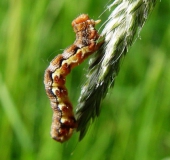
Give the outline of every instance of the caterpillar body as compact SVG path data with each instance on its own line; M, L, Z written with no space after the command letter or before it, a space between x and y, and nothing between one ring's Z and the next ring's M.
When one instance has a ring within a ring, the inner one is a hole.
M49 66L45 71L44 82L46 93L50 100L51 106L53 111L53 115L51 129L51 137L55 140L59 142L64 142L70 138L75 128L77 128L77 123L73 111L73 107L69 99L67 90L65 86L66 77L71 71L71 69L83 62L86 58L97 50L99 46L96 41L98 40L99 36L96 29L93 27L101 21L99 20L95 21L89 18L88 14L83 14L72 21L72 25L73 29L76 34L76 39L72 45L65 49L63 53L58 55L51 61Z

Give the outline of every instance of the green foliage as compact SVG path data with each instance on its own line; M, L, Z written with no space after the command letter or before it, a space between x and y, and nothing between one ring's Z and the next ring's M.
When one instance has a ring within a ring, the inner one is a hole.
M166 158L170 157L170 129L169 125L170 117L170 57L169 53L170 47L169 39L170 35L170 27L169 18L170 2L166 0L157 3L156 7L152 13L135 43L125 57L115 84L114 88L110 90L106 98L103 102L100 116L91 127L84 139L78 143L78 134L74 134L72 138L64 144L60 144L52 140L49 133L50 131L52 111L50 107L49 99L46 97L43 81L44 71L53 57L62 52L62 50L74 42L75 36L71 27L71 21L81 13L88 13L92 19L96 19L102 13L107 2L102 0L98 1L86 0L87 1L71 0L60 1L58 0L44 1L1 0L0 5L0 108L0 160L17 159L32 160L37 159L78 160L76 159L88 160L111 159L121 160L125 159L146 160L146 159L153 160ZM82 82L84 82L87 65L87 61L75 69L67 79L67 84L70 96L73 101L74 106L76 106ZM106 12L99 18L104 22L110 13Z

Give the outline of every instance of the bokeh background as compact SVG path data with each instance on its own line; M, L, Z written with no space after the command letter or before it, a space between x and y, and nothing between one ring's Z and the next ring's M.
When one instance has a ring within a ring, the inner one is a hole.
M52 159L59 160L114 160L170 160L170 52L170 0L158 1L156 6L134 44L122 62L120 72L116 80L114 88L109 90L107 96L102 103L102 107L101 114L90 127L88 133L82 141L78 143L78 135L76 132L69 141L63 144L59 144L50 138L50 131L52 112L49 101L45 93L43 81L44 72L51 60L68 46L73 43L75 36L72 30L71 21L76 17L82 13L88 13L92 19L99 19L99 15L104 11L108 1L99 0L97 1L88 0L84 1L75 0L0 0L0 160L41 160L48 160ZM72 102L76 107L82 84L85 80L85 75L88 71L88 60L81 65L73 70L71 74L67 77L67 85ZM109 10L100 17L103 23L109 14Z

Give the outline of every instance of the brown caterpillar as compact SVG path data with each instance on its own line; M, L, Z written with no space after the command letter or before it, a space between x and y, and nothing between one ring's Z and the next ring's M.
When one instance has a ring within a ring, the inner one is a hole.
M95 21L89 18L89 15L83 14L72 21L72 26L76 35L76 39L74 43L66 49L64 50L63 54L59 54L53 59L48 67L45 72L44 79L45 89L48 97L49 97L52 109L53 109L53 116L51 130L51 135L54 140L61 142L68 140L72 134L74 129L78 126L73 112L73 108L68 96L67 88L65 87L66 77L70 72L72 68L78 65L83 62L86 58L97 50L99 46L96 42L98 40L99 36L96 29L93 27L101 21L99 20Z

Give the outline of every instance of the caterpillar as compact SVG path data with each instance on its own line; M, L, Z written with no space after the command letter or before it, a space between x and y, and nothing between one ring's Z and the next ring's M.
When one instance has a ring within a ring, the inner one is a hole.
M99 20L95 21L89 18L88 14L82 14L71 22L73 29L76 34L76 39L72 45L65 49L63 53L58 55L51 61L49 66L45 71L44 78L44 82L46 93L49 99L50 99L51 107L53 111L53 115L51 129L51 137L55 140L62 143L70 138L73 132L77 128L77 124L78 125L74 116L72 102L69 100L67 88L65 86L66 81L66 77L71 71L75 67L81 63L90 55L96 51L100 47L97 43L99 36L98 31L93 27L101 21Z

